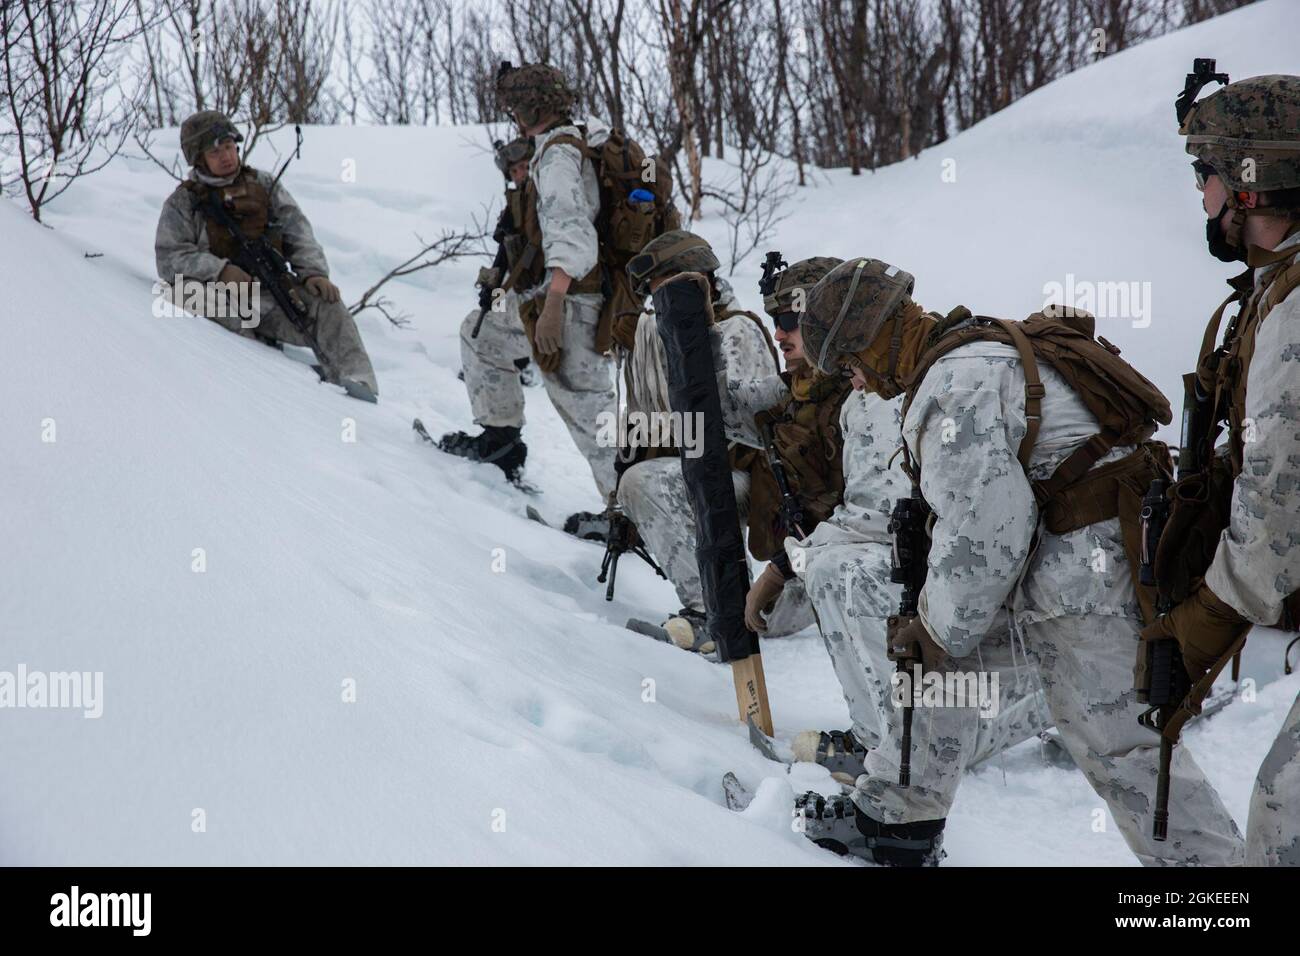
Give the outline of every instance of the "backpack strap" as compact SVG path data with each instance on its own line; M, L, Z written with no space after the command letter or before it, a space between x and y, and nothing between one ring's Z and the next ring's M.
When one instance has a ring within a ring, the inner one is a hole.
M1291 292L1300 285L1300 259L1279 272L1273 279L1259 300L1257 310L1259 321L1263 321L1269 311L1288 297Z
M1025 405L1026 431L1016 455L1022 467L1028 473L1030 457L1041 427L1042 415L1042 400L1046 393L1039 372L1037 360L1030 343L1019 323L1000 319L992 320L1007 333L1020 356L1025 382Z

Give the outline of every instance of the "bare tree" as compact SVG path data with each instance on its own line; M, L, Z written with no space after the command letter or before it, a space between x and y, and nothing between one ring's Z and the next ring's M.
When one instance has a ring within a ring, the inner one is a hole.
M0 5L0 31L5 37L3 48L5 119L14 156L5 162L3 185L20 185L34 219L40 222L42 209L78 179L103 167L117 154L130 131L141 90L122 89L118 84L119 71L142 27L131 0L9 0Z
M394 305L387 297L380 294L382 287L395 278L401 278L457 258L482 253L482 240L487 233L482 223L476 223L476 230L453 231L445 229L440 237L431 243L417 237L421 244L421 249L389 271L362 294L358 300L348 307L353 316L372 308L377 310L396 326L401 327L409 324L409 315L395 311Z

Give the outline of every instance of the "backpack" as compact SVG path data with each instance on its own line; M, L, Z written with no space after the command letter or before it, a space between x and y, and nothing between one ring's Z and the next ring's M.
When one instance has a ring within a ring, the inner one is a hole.
M1046 478L1030 481L1044 526L1051 533L1061 535L1110 518L1119 518L1126 552L1145 619L1154 620L1155 589L1138 583L1142 543L1141 500L1155 477L1169 478L1171 467L1167 446L1151 439L1158 425L1172 422L1171 406L1161 391L1120 356L1120 350L1104 338L1095 337L1095 319L1083 311L1052 305L1020 322L973 315L963 307L936 325L918 362L905 384L904 416L926 371L942 356L972 341L995 341L1013 346L1019 354L1025 381L1025 412L1027 428L1016 455L1026 472L1041 424L1042 399L1046 393L1038 369L1039 361L1049 364L1075 392L1098 422L1101 429L1078 447ZM1095 465L1116 446L1137 445L1132 454L1094 469Z
M566 134L553 137L543 148L543 153L553 145L562 143L574 146L593 164L600 192L600 210L595 224L599 245L600 291L604 299L595 348L602 353L610 349L611 339L630 351L633 345L636 324L643 307L643 300L635 295L625 266L650 241L663 233L680 227L680 216L672 200L673 181L670 169L661 156L648 157L643 148L620 128L611 128L607 139L598 147L588 144L586 126L579 124L581 138ZM628 198L637 189L651 193L654 201L636 202Z

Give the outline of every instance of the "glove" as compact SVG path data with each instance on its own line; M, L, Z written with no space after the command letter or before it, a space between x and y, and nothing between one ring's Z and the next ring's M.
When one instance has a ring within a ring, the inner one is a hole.
M785 580L781 573L774 564L769 563L753 583L746 597L744 617L746 626L755 633L765 633L768 627L761 613L770 610L784 588Z
M887 656L890 660L908 662L920 660L925 671L943 671L949 659L947 653L934 639L918 615L913 618L894 633L888 635Z
M535 331L535 347L540 355L558 354L561 349L564 318L564 295L548 293L538 319Z
M231 262L227 262L217 277L218 281L229 283L249 283L253 281L252 276L240 267Z
M340 290L325 276L318 275L307 278L304 283L307 288L327 303L334 303L340 300Z
M1194 683L1207 673L1224 655L1234 642L1252 625L1222 600L1203 582L1190 596L1141 632L1142 641L1159 640L1169 638L1177 640L1181 650L1188 675ZM1143 645L1139 650L1140 655L1145 656L1146 649Z

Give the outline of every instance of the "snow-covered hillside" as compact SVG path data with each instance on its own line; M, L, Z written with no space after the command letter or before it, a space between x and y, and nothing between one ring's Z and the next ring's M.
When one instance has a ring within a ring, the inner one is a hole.
M789 828L790 790L832 789L825 772L805 765L792 777L754 752L736 718L729 670L623 630L627 616L658 618L677 607L671 587L628 557L612 605L595 579L602 551L524 518L525 498L484 469L418 445L409 423L417 415L436 433L471 423L459 370L458 323L473 303L477 261L465 260L394 285L389 295L415 319L400 331L372 312L360 320L380 381L380 405L363 405L320 383L305 364L196 319L153 316L153 227L172 182L152 161L123 158L66 192L38 227L12 202L0 202L0 448L0 549L0 670L103 672L103 716L88 720L75 710L0 709L0 864L455 863L836 864ZM1213 55L1232 76L1299 71L1295 0L1270 0L1129 51L1065 78L913 161L856 178L835 170L801 193L773 243L791 260L817 254L880 256L915 273L921 303L1019 316L1042 306L1046 283L1150 282L1150 317L1102 318L1098 328L1173 396L1229 269L1205 255L1197 198L1171 106L1193 56ZM483 129L312 128L285 181L314 223L348 301L427 238L467 222L500 194ZM1047 766L1030 743L968 777L945 834L950 864L1132 864L1113 822L1096 833L1093 811L1103 806L1079 774ZM1300 675L1281 679L1281 638L1257 632L1245 660L1260 693L1191 728L1185 737L1243 826L1252 776L1300 685ZM777 736L845 726L846 711L820 640L814 632L763 644ZM540 388L528 391L529 477L544 489L538 506L553 521L578 508L600 509L588 472ZM743 816L722 808L719 778L730 769L761 793ZM733 279L742 303L757 308L757 256ZM726 230L714 216L698 229L721 244ZM252 162L270 167L274 153L260 146Z

